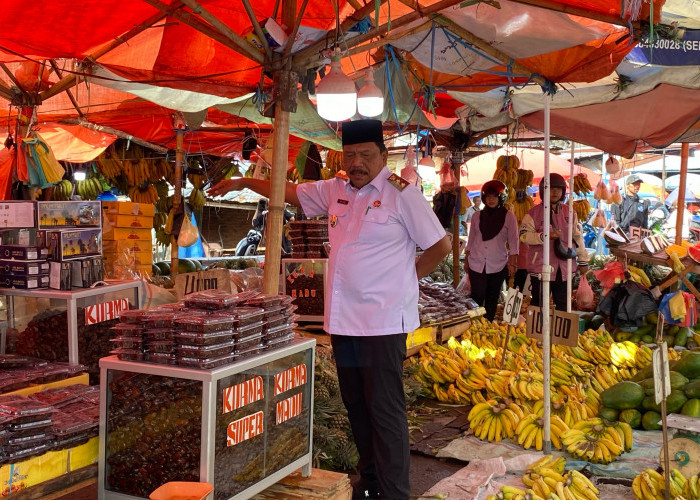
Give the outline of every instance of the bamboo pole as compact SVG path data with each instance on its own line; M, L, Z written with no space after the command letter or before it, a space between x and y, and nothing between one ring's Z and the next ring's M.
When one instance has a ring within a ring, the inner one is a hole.
M29 94L20 84L17 80L15 76L10 70L5 63L0 63L0 69L1 67L11 81L22 94L25 98L26 102L25 104L30 105L32 104L32 98Z
M82 118L69 118L58 122L62 124L73 124L82 126L86 128L114 135L120 138L125 139L160 153L168 153L169 149L138 138L119 130L107 126L99 125Z
M572 259L568 259L567 262L567 285L567 312L571 313L572 307L571 301L572 291L572 279L570 279L572 272L572 268L573 264ZM571 144L570 157L570 169L569 186L573 187L575 155L575 144L572 140ZM568 248L573 248L573 224L569 224L567 231L567 244ZM569 220L572 221L574 212L573 207L573 192L570 192L568 201L569 209ZM578 251L585 251L585 249L581 249Z
M205 8L199 4L194 0L182 0L182 2L192 9L193 12L199 15L213 27L239 48L238 52L251 59L259 63L263 63L263 58L257 50L253 49L251 45L242 37Z
M676 218L676 228L675 244L680 245L682 238L682 233L684 216L685 204L686 182L688 162L689 152L689 143L682 143L681 152L680 180L678 190Z
M417 26L408 28L400 31L392 29L390 35L374 41L361 45L356 46L346 52L348 56L351 56L360 53L367 52L375 48L383 46L401 38L411 35L424 30L430 27L433 21L426 21Z
M288 38L283 55L283 59L287 59L291 53L295 39L303 17L306 8L309 0L303 0L302 4L292 31ZM295 15L292 11L291 16Z
M84 118L84 114L80 108L70 89L66 89L66 93L69 99L76 110L80 118ZM52 58L49 62L52 68L58 77L62 79L62 72L55 61Z
M258 21L254 11L249 1L247 0L242 0L242 2L256 34L260 40L260 42L263 46L267 59L271 62L273 58L271 49L263 31ZM283 15L284 13L284 3L283 5Z
M10 101L13 101L16 96L12 90L4 81L0 80L0 97L3 97Z
M175 175L173 202L173 210L176 214L182 201L182 187L184 156L184 137L185 129L176 129L176 150ZM173 279L177 276L179 268L178 247L177 241L174 235L171 238L171 276Z
M489 44L488 42L474 35L448 18L440 14L434 14L429 16L436 22L447 28L466 42L478 48L488 55L498 60L505 65L511 65L513 71L529 78L540 85L544 85L547 81L544 77L537 75L533 76L532 71L521 64L513 61L511 57ZM545 137L545 142L550 138Z
M455 212L452 218L452 230L453 234L452 243L453 273L453 288L456 289L461 279L460 272L460 240L459 236L460 230L460 214ZM455 200L455 209L457 206L457 202L460 198L460 165L455 165L453 162L452 166L454 169L454 175L457 187L455 192L457 197Z

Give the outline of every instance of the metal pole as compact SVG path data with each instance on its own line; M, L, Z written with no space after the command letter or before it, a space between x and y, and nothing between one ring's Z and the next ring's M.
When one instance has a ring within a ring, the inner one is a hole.
M550 279L551 275L550 258L550 185L550 143L549 139L550 133L550 95L544 94L544 148L545 152L544 173L544 192L542 196L544 212L543 231L543 261L541 279L542 305L543 359L543 383L544 389L543 393L544 413L543 448L545 454L551 453L550 428L551 415L550 386L550 349L551 345L550 326Z
M570 159L569 194L569 198L568 202L569 208L569 220L573 223L573 216L574 212L573 207L573 189L575 144L572 140L571 146ZM567 259L567 312L571 313L572 307L571 301L572 293L572 279L570 279L572 274L572 268L573 264L572 259ZM568 227L567 242L568 248L573 248L573 225L571 222Z
M666 194L666 149L664 148L662 152L662 181L660 197L660 201L665 204Z
M452 224L453 237L452 244L453 270L453 286L456 290L461 278L460 273L460 240L459 236L460 228L460 215L456 211L453 215ZM455 192L456 194L455 207L457 207L457 202L460 198L460 165L452 164L457 187Z
M689 143L682 143L681 152L680 181L679 183L677 203L676 220L676 229L675 244L680 245L682 238L683 221L684 217L685 203L686 183L689 149Z
M176 147L175 178L173 201L173 210L176 214L182 201L182 186L184 159L184 128L176 128ZM171 277L174 278L178 273L179 268L178 249L178 245L175 236L171 236Z

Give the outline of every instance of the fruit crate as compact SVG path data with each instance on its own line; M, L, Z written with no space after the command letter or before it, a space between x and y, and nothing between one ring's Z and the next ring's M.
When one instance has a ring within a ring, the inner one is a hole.
M296 312L299 316L298 320L304 322L323 322L325 301L324 297L326 282L328 259L282 259L282 265L283 273L280 293L291 296L297 308Z
M100 426L98 498L102 500L145 498L161 484L172 481L202 481L213 485L216 499L247 500L301 467L304 477L311 474L313 438L312 434L315 339L296 339L291 344L211 370L193 369L176 366L120 361L114 356L101 359Z

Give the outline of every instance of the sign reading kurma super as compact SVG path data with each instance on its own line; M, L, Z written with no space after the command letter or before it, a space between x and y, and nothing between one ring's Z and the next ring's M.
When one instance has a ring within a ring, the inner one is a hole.
M123 298L85 307L85 325L90 325L99 323L110 320L117 319L122 311L129 309L129 299Z
M225 387L222 392L222 414L226 414L265 399L265 382L262 376L255 376L251 378L232 386ZM229 423L226 430L227 446L233 446L263 433L265 424L263 411L259 411ZM274 386L274 397L306 384L308 379L306 364L300 364L278 373L273 376ZM277 402L275 407L276 413L275 424L280 424L302 413L303 401L303 392L296 394Z

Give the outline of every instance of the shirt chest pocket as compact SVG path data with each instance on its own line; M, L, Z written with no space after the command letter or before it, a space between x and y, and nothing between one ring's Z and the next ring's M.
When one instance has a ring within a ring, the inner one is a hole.
M335 203L330 206L328 212L330 229L337 228L339 222L341 222L348 216L349 212L349 205L347 204Z
M389 223L389 219L390 213L386 210L374 208L372 209L368 209L364 215L363 220L364 222L368 222L376 224L385 224Z

